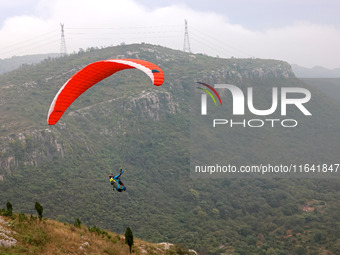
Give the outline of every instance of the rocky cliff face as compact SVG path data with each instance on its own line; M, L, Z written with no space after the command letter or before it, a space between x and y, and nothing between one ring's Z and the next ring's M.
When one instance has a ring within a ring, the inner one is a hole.
M134 112L138 112L139 116L143 118L150 118L158 122L160 115L169 114L174 114L180 111L179 105L174 99L170 93L166 91L157 91L159 92L151 91L144 91L136 97L130 97L128 101L122 105L125 113L130 111Z
M63 158L64 154L63 143L60 138L49 129L42 130L37 130L27 131L22 133L14 134L0 138L1 149L0 154L0 180L3 180L4 176L7 172L9 174L14 170L23 165L29 165L33 166L38 164L42 161L48 159L59 158Z
M84 145L85 149L89 152L93 152L93 148L87 144L85 139L80 135L72 134L72 130L68 130L68 125L61 121L54 127L48 128L41 130L28 130L24 132L0 137L0 143L1 147L0 156L0 182L4 179L6 174L10 174L21 166L35 166L45 160L61 159L64 158L65 154L73 140L77 140ZM179 106L170 93L166 91L151 91L143 91L139 95L125 99L119 99L123 114L131 112L138 115L138 118L145 119L150 119L154 121L159 121L160 117L169 114L174 114L180 111ZM68 115L78 118L92 118L99 113L108 116L116 110L116 105L113 106L112 103L117 103L115 99L100 103L68 113ZM101 136L113 135L112 126L106 126L102 128ZM68 138L62 137L61 133L66 134Z
M245 61L246 62L239 61L235 62L228 66L222 66L213 71L208 72L203 74L203 79L210 80L217 79L223 81L227 81L232 82L236 84L242 84L245 80L256 79L277 78L282 79L294 78L295 76L289 64L285 62L279 61L273 61L263 62L263 59L260 63L251 65ZM256 63L256 60L253 61Z

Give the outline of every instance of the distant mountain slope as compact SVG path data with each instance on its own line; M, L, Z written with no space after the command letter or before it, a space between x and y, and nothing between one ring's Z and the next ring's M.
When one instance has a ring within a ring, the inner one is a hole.
M295 129L270 128L254 131L248 128L236 133L228 129L220 139L225 142L223 148L216 148L211 143L210 154L219 151L225 153L225 158L248 165L258 161L280 163L294 160L308 162L320 161L327 162L339 160L340 133L339 104L295 77L288 62L258 59L221 59L198 54L190 54L154 45L138 44L89 50L61 58L49 59L37 65L25 66L0 76L0 205L12 201L15 211L33 213L31 206L37 200L44 205L44 212L47 217L72 224L77 217L88 226L94 225L122 234L129 225L136 236L156 243L166 241L173 243L181 243L204 254L312 254L329 253L340 254L339 211L340 184L338 179L207 179L195 179L190 177L190 98L196 94L197 80L211 84L228 83L237 85L243 90L252 86L256 94L256 107L266 109L271 103L271 87L304 87L311 91L312 97L307 107L314 115L308 119L297 109L293 109L287 118L297 118L301 126ZM159 87L151 85L150 79L138 70L127 70L116 74L90 89L71 106L55 126L47 126L46 119L49 106L58 90L75 72L92 62L111 58L136 58L150 61L161 67L165 74L165 83ZM122 193L113 192L107 175L118 172L119 168L124 168L123 182L127 185L127 191ZM225 106L231 105L228 95L222 94ZM208 129L201 136L209 138Z
M297 77L302 78L340 78L340 68L330 69L325 68L320 66L316 66L312 68L308 68L302 67L298 65L293 64L291 65L293 70L293 71Z
M340 101L340 78L303 78L302 80L304 81L311 86L315 87L316 88L330 97L339 101Z
M20 67L21 65L28 64L28 65L38 63L45 59L50 58L54 58L59 56L59 54L55 53L52 53L48 54L38 54L22 56L15 56L10 58L4 59L0 59L0 74L14 70Z

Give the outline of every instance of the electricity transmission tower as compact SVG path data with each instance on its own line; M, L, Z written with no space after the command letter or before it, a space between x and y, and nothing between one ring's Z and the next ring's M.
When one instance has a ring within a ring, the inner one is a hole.
M60 22L61 30L61 42L60 51L60 55L63 56L67 55L66 43L65 39L64 30L64 24L61 24Z
M185 20L185 27L184 42L183 50L184 52L188 52L191 53L190 43L189 38L188 29L187 20Z

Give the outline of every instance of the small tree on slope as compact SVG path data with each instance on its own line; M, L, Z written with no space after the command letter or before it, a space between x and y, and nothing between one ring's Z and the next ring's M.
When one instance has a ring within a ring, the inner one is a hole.
M125 242L129 245L130 251L131 254L131 251L133 243L133 234L130 228L128 226L125 233Z
M39 219L42 220L43 206L38 202L35 203L35 208L38 214Z

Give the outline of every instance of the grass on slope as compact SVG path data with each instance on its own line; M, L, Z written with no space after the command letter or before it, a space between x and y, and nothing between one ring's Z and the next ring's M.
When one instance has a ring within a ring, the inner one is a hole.
M21 213L15 214L11 217L4 217L0 216L0 244L2 240L13 238L17 241L16 245L9 247L3 247L0 245L0 254L4 255L17 254L37 254L41 255L62 254L93 254L124 255L129 254L129 248L125 241L125 237L108 231L102 230L95 226L89 228L82 225L79 227L69 224L47 219L40 220L31 215L30 217ZM191 254L188 250L179 245L174 245L154 244L150 243L134 238L134 244L132 247L132 253L135 254Z

